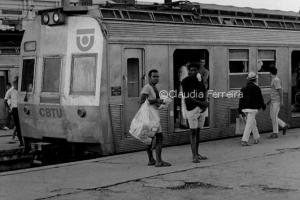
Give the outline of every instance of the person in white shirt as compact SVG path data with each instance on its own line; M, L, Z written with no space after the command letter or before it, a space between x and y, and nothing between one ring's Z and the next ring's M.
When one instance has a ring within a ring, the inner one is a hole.
M4 103L7 108L8 108L7 121L6 127L5 125L3 128L5 130L9 130L9 128L8 128L10 125L10 121L12 117L11 112L11 106L10 108L11 103L9 99L7 99L7 94L8 96L9 91L11 91L13 87L12 86L10 83L7 83L6 86L6 91L4 99L5 100Z
M13 88L7 92L7 95L5 99L6 104L9 100L11 104L10 106L12 111L13 118L15 123L17 134L18 140L19 138L20 146L24 146L24 144L21 132L19 118L17 105L18 91L18 80L16 79L13 83Z
M278 76L277 75L277 68L273 65L270 69L271 77L272 75L271 88L270 99L267 103L268 106L270 103L270 115L272 122L273 129L273 133L268 137L271 138L278 138L278 126L281 126L283 129L283 135L285 135L289 125L287 124L279 118L278 117L279 112L280 110L280 106L283 106L283 94L282 89L281 82Z

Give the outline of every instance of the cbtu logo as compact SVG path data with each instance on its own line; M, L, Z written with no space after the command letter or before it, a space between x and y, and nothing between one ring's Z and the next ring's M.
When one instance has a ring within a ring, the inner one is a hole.
M82 51L87 51L91 49L94 44L94 35L95 29L79 29L75 32L77 33L76 40L77 47Z

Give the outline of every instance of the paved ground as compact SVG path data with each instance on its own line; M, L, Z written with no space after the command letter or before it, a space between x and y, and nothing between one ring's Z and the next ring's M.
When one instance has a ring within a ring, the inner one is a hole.
M72 200L87 199L91 200L114 199L201 199L215 200L224 199L232 200L276 199L300 199L300 129L288 130L288 135L272 140L265 139L268 134L264 134L260 144L247 147L240 147L238 138L201 143L200 148L202 153L208 156L209 160L196 164L191 163L190 149L188 145L165 148L163 153L165 158L174 165L168 168L158 168L146 166L145 152L139 152L107 157L88 161L65 164L52 167L45 167L6 173L0 173L0 199L9 200L28 199Z
M16 136L14 141L12 138L12 136L13 130L0 130L0 152L3 151L11 150L14 149L18 149L19 147L19 143L17 139L17 137Z

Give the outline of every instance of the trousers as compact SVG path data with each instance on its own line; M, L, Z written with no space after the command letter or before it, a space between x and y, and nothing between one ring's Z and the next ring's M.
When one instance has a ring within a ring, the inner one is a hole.
M277 133L279 132L279 128L278 126L282 127L286 126L286 123L279 118L278 116L280 109L280 102L271 102L270 109L270 116L272 123L273 129L273 133Z
M259 132L257 127L256 118L255 120L256 115L258 112L258 110L252 109L244 109L246 110L242 110L246 115L246 123L245 128L243 134L242 141L248 142L251 133L252 131L254 139L259 139L260 137Z

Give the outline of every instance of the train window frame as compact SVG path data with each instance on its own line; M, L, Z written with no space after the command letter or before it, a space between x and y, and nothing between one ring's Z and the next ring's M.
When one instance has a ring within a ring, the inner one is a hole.
M62 76L61 77L62 71L63 56L61 55L46 55L44 56L43 56L42 60L43 64L42 71L41 90L41 96L52 96L52 95L56 96L60 94L61 90ZM60 59L60 71L59 76L60 74L59 81L59 85L58 90L57 92L53 92L43 91L44 85L44 79L45 75L44 77L45 69L45 59L47 59L47 58L51 59L58 58Z
M37 58L34 56L25 56L23 57L22 58L22 68L21 79L20 84L21 84L19 88L20 93L24 94L27 93L32 94L34 92L35 86L36 70L36 64ZM33 71L32 83L32 87L31 91L27 91L27 89L23 90L22 91L23 81L23 71L24 67L23 69L24 60L34 60Z
M260 48L258 49L257 50L257 69L258 81L258 85L262 88L269 88L271 87L270 84L266 85L261 85L260 83L260 79L263 74L264 76L268 75L270 80L271 80L271 76L270 72L266 71L259 71L259 68L263 67L258 65L263 65L260 63L265 61L268 62L274 62L276 68L277 61L276 63L277 59L276 58L276 49L270 49ZM274 57L273 59L269 58L262 58L258 57L260 56L260 51L273 51L274 53Z
M243 86L242 83L240 87L235 87L231 86L231 77L243 76L242 77L242 78L246 78L250 70L250 48L246 48L240 47L242 48L228 48L227 52L228 58L227 57L228 63L227 61L228 67L228 87L230 90L233 89L239 89L243 87ZM231 72L230 69L230 62L233 61L247 61L248 65L247 67L247 71L243 72ZM247 51L247 59L243 58L237 59L239 58L230 58L230 51L239 51L237 50L243 51ZM246 79L245 80L246 82Z
M72 54L71 66L70 83L69 94L72 95L90 96L94 96L96 93L96 86L97 86L96 82L97 74L98 54L96 53L86 53L84 54ZM76 58L80 58L83 57L91 57L95 59L94 71L93 76L94 74L94 82L93 91L73 91L74 72L74 62Z

